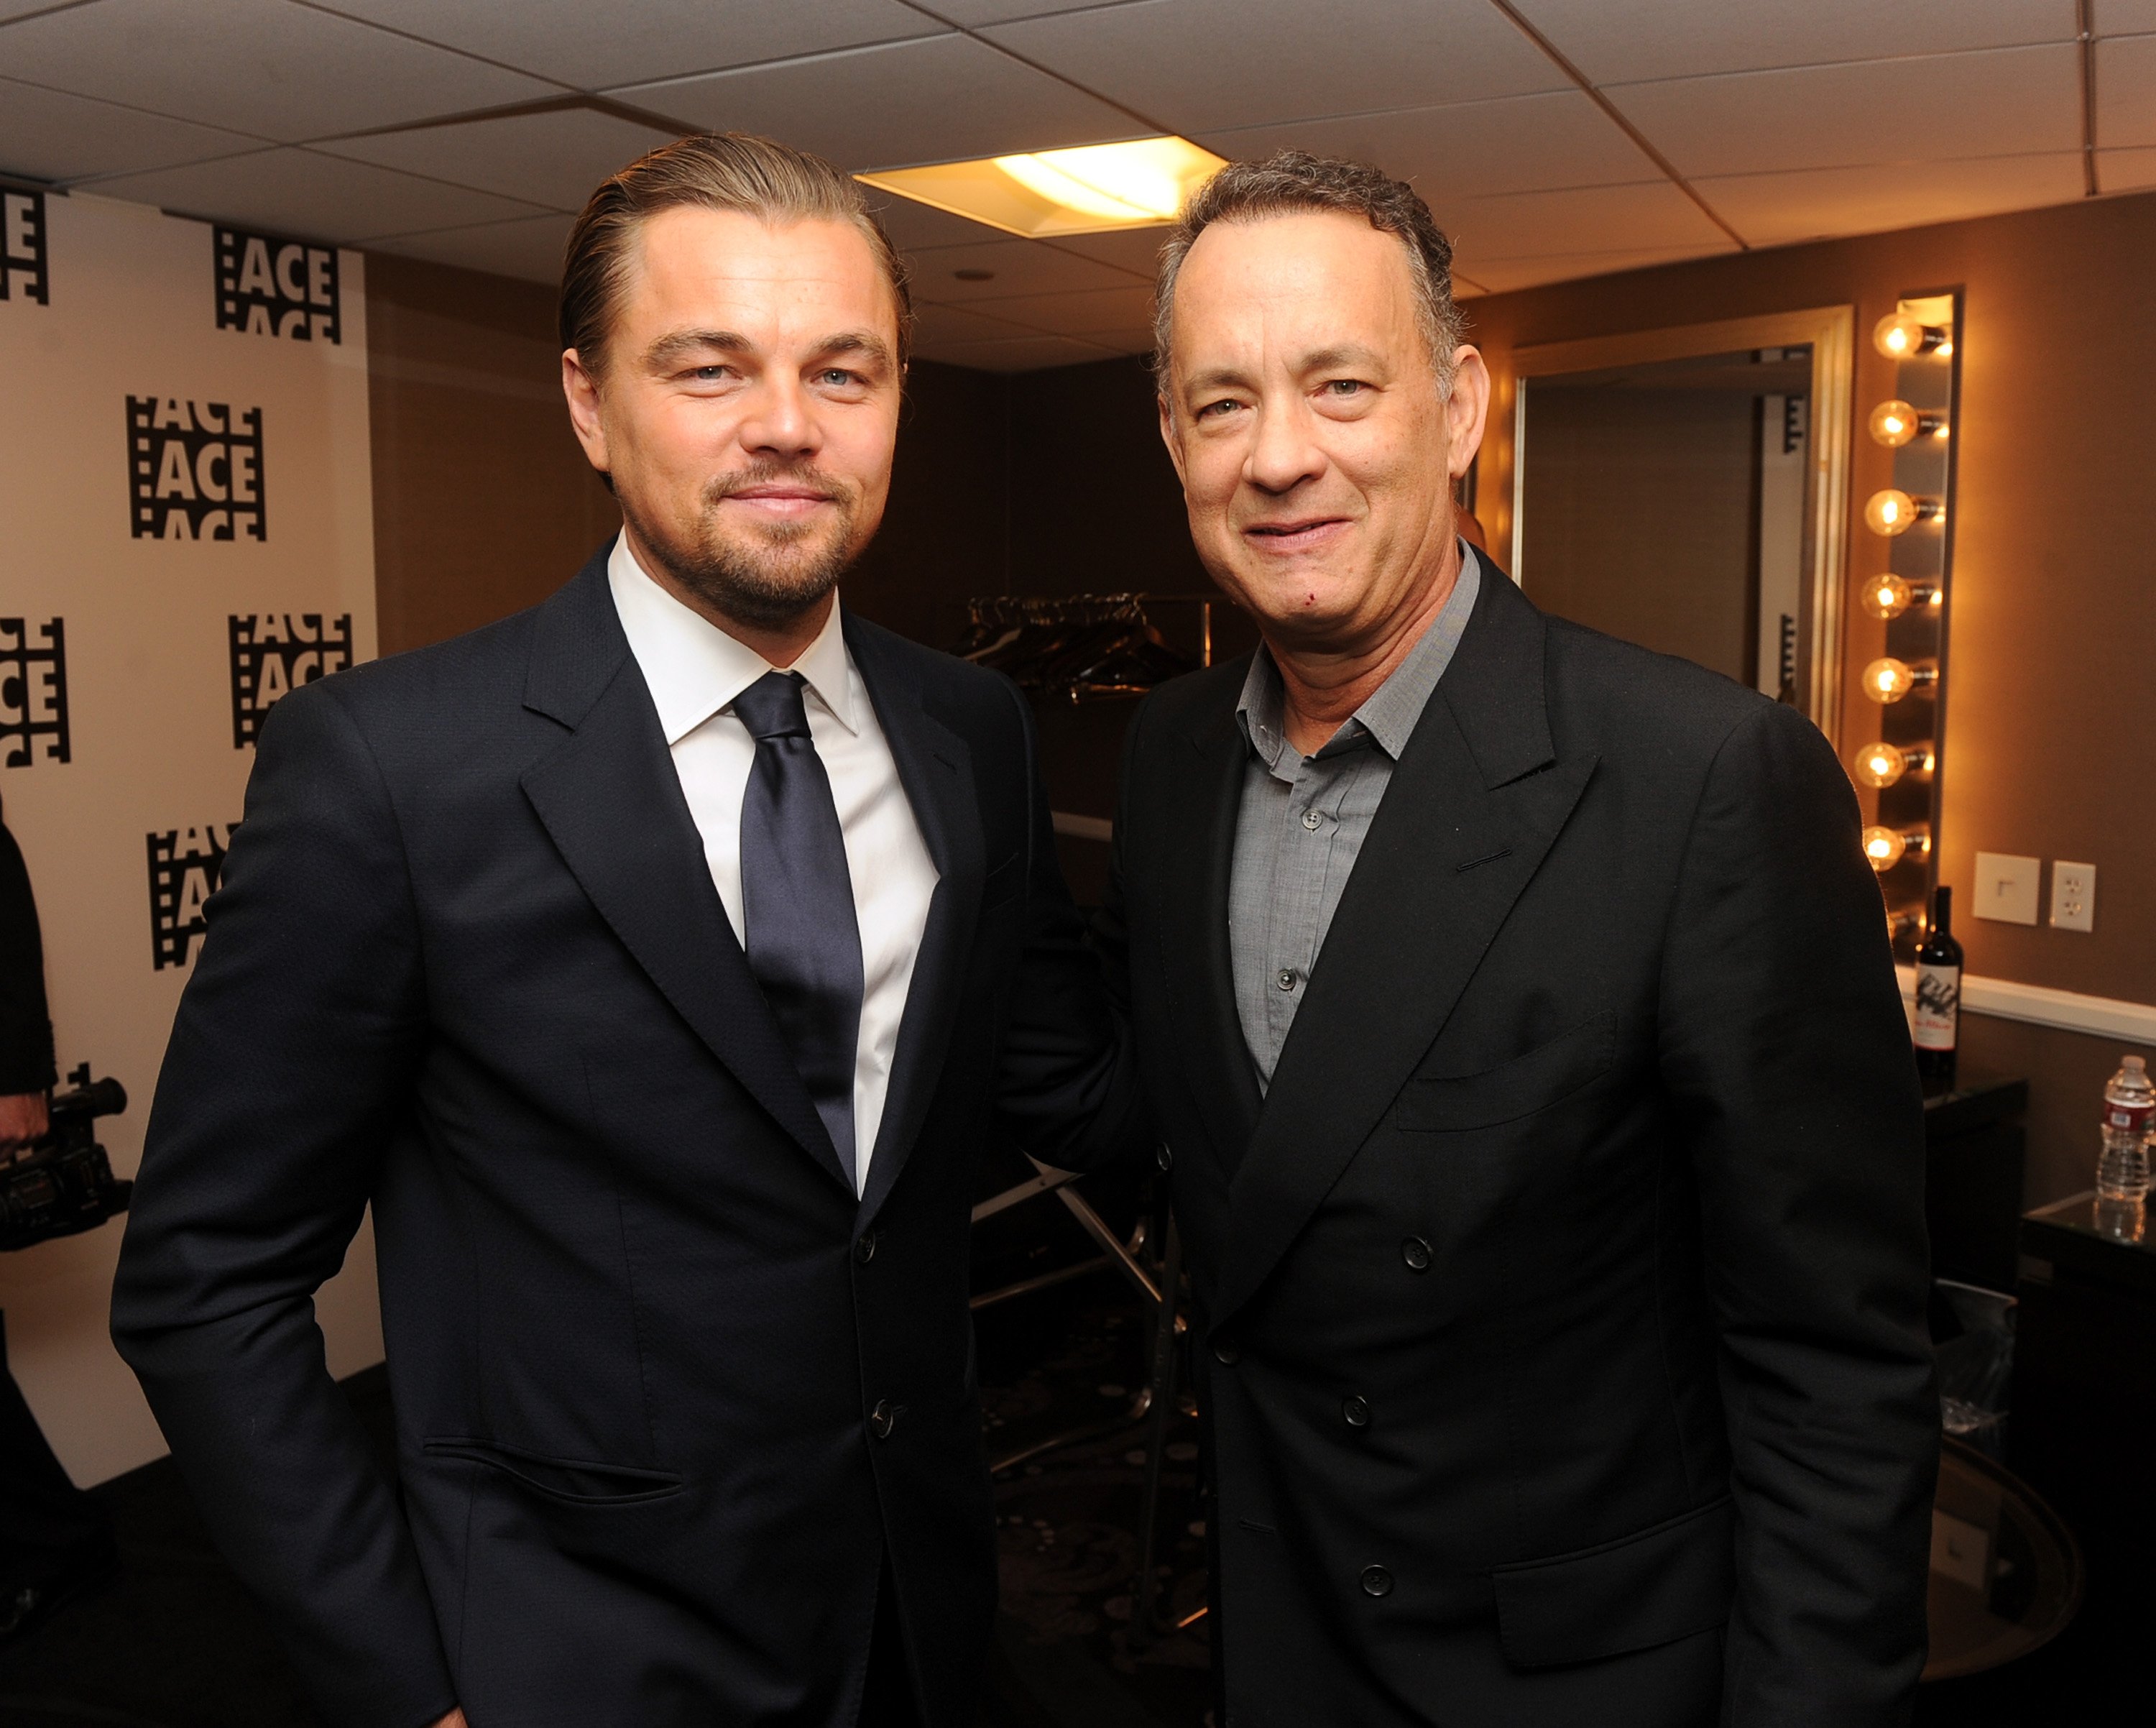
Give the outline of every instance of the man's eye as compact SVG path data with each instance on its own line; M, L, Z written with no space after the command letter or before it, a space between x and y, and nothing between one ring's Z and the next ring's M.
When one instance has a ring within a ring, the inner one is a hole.
M1353 379L1336 379L1327 382L1326 390L1336 398L1350 398L1364 391L1367 387L1363 381Z
M843 387L857 382L857 375L844 368L828 368L819 374L820 381L829 386Z
M1203 419L1218 416L1237 407L1238 404L1233 399L1223 399L1202 404L1197 411L1197 418Z
M718 382L727 375L729 368L721 363L693 368L689 375L695 380L700 382Z

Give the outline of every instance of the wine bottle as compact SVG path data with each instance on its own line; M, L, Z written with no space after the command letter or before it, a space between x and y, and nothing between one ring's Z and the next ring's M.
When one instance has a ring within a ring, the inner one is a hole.
M1928 1085L1951 1088L1954 1077L1958 1046L1963 949L1950 931L1950 889L1943 886L1936 890L1929 929L1915 957L1916 994L1914 1036L1917 1067Z

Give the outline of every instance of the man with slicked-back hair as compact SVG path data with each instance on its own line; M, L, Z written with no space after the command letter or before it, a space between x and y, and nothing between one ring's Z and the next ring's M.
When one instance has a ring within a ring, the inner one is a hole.
M595 193L570 239L562 296L562 377L574 432L622 507L623 532L547 603L479 632L307 686L272 714L159 1086L114 1299L114 1329L225 1553L263 1597L328 1720L363 1728L968 1728L995 1598L994 1550L968 1309L968 1217L978 1150L998 1134L1070 1169L1129 1150L1141 1128L1122 1036L1058 871L1025 703L1006 679L905 642L843 609L835 590L884 511L910 321L903 269L850 178L783 145L731 135L684 138L629 166ZM385 1475L326 1371L311 1303L372 1205L398 1448Z

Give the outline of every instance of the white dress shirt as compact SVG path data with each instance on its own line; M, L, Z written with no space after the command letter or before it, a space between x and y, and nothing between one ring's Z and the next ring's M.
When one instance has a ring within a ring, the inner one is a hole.
M810 737L829 777L844 840L860 934L865 986L856 1053L853 1113L856 1144L839 1150L853 1165L857 1193L864 1190L891 1074L902 1017L937 876L868 692L845 645L835 598L824 628L791 669L802 674ZM755 757L755 742L731 706L739 693L773 668L761 656L676 599L641 568L622 536L608 560L608 579L618 615L652 697L720 899L737 938L746 944L740 851L742 810Z

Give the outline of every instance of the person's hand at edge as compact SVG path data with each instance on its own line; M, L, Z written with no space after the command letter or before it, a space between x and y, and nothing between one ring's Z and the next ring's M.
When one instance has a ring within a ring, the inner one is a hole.
M11 1158L47 1134L49 1121L46 1095L41 1091L0 1096L0 1158Z

